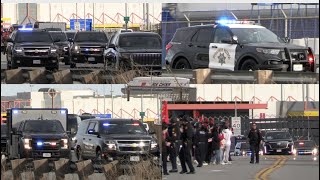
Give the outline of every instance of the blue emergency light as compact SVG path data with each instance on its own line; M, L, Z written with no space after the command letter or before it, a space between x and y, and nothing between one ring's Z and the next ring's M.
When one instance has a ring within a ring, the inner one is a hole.
M17 114L18 112L18 110L13 110L13 114Z
M67 112L65 110L61 110L61 114L65 114Z
M43 144L43 142L39 141L37 142L37 146L42 146Z
M102 123L104 124L102 125L107 127L111 125L108 123Z
M34 28L30 28L22 27L23 28L19 28L18 30L23 31L32 31L33 29Z
M252 21L248 21L244 20L245 21L240 21L233 19L229 19L225 17L220 18L218 21L215 22L222 25L233 24L253 24L256 22Z

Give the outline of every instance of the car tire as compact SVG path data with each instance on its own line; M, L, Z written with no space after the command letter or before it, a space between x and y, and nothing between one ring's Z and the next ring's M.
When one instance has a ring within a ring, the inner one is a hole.
M84 159L82 155L82 151L80 147L77 147L76 150L76 155L77 161L85 160Z
M174 66L174 69L191 69L191 67L188 61L184 58L181 58L177 60Z
M259 70L258 69L258 65L255 60L251 59L248 59L244 61L241 66L240 70L251 71Z

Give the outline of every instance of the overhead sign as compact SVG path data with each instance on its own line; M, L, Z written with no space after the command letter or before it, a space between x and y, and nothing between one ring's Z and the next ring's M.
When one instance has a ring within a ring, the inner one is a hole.
M79 31L81 27L80 26L80 22L74 22L74 29L78 31Z
M79 30L83 30L90 31L92 30L92 24L93 20L91 19L70 19L70 30L78 30L75 28L79 28ZM80 28L75 26L79 26L78 25L80 24Z
M128 86L145 87L189 87L190 83L190 79L186 78L167 77L136 77L138 78L134 78L133 81L129 82L128 85Z
M241 135L241 118L239 117L232 117L231 121L234 134L234 136L238 136Z
M125 23L128 23L130 21L130 17L127 16L125 17L124 18Z

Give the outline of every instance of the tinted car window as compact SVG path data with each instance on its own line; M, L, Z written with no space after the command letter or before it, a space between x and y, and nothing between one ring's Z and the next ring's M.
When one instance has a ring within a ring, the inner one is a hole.
M291 139L291 135L287 132L270 132L266 133L266 140L270 140L283 139Z
M192 34L193 34L195 30L191 29L178 29L174 36L172 40L172 42L176 42L187 41Z
M62 124L57 120L29 120L25 122L23 132L30 133L63 133L64 131Z
M105 34L104 33L96 32L80 32L76 34L74 40L76 42L108 42L108 40Z
M74 32L66 32L66 35L68 39L70 39L68 38L74 39L76 33Z
M265 28L232 28L231 30L233 34L237 36L238 38L239 43L243 44L252 43L283 43L283 41L275 34L271 31Z
M99 130L100 128L100 133L103 134L145 134L147 133L145 129L141 123L135 122L110 122L106 121L101 123Z
M221 40L226 39L230 39L231 41L232 37L230 33L227 29L223 28L219 28L217 29L216 29L214 37L214 43L222 43Z
M198 31L197 42L210 42L212 34L212 29L206 28L202 29L201 29Z
M19 32L15 37L15 41L19 43L22 42L51 42L53 41L49 33L47 32L34 32L30 31L32 32Z
M67 41L67 37L65 33L63 32L50 32L51 37L52 35L53 40Z
M95 122L90 122L88 127L88 131L90 129L94 129L95 125Z
M119 46L122 48L130 48L134 47L135 48L152 49L160 49L161 47L161 39L156 36L120 36L119 41Z

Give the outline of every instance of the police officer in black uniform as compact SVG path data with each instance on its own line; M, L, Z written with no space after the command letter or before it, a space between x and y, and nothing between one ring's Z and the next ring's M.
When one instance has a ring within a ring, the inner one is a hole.
M207 152L208 133L208 132L205 126L203 126L199 123L198 122L194 139L195 149L195 156L198 163L198 166L196 167L202 167L203 163L203 162L205 159Z
M163 174L165 175L169 175L168 171L167 170L167 164L168 150L168 146L167 148L168 144L167 135L168 127L166 123L164 121L162 124L162 144L161 148L162 164Z
M191 156L192 146L193 132L193 128L191 124L190 125L191 118L187 116L184 116L182 120L183 121L182 126L180 129L181 131L181 137L182 145L179 154L179 158L181 163L182 169L183 170L179 173L182 174L186 173L189 174L195 174L195 170L192 163ZM188 173L187 170L186 164L187 164L190 170Z
M251 129L248 135L249 142L250 146L251 155L251 159L250 163L253 164L254 162L254 155L256 158L256 163L259 163L259 149L262 138L260 131L257 128L255 123L253 123L251 127Z
M179 125L176 117L172 117L170 120L170 124L168 130L169 137L168 138L169 143L170 142L169 150L170 160L172 165L172 169L168 171L172 173L178 172L177 165L177 157L179 152L180 144L181 146L180 134L181 134Z

